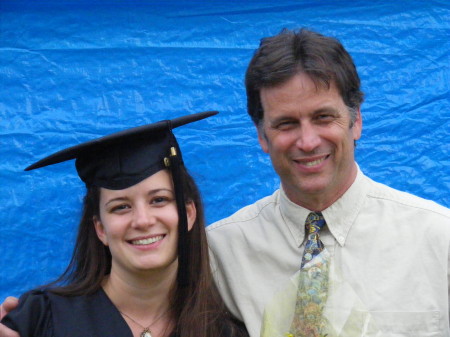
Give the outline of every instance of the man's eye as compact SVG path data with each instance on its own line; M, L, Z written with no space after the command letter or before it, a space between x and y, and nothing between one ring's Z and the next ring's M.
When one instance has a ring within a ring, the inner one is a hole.
M293 121L283 121L276 124L275 128L279 130L283 130L291 128L296 123Z
M339 118L340 114L337 112L331 111L333 112L325 112L317 114L317 117L320 119L334 119Z
M334 115L328 114L319 114L321 115L317 115L316 119L320 121L330 121L334 119L335 118Z

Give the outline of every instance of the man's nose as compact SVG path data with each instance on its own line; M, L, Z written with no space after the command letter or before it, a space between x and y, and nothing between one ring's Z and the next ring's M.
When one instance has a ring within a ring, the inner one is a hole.
M315 150L319 146L321 141L318 133L315 127L309 124L303 125L299 128L296 143L297 147L304 152L311 152Z

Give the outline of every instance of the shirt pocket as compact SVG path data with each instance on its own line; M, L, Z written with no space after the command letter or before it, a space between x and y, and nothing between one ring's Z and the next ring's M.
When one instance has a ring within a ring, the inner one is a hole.
M416 312L390 312L372 311L371 314L378 327L383 333L383 337L439 337L448 336L448 332L442 331L441 322L442 317L440 311Z

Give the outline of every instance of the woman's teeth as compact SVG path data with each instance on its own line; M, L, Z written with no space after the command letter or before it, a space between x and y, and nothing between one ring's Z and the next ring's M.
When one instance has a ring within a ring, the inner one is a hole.
M162 235L158 235L160 236L157 236L145 239L136 240L132 240L131 243L134 245L146 245L154 243L163 239L165 237Z

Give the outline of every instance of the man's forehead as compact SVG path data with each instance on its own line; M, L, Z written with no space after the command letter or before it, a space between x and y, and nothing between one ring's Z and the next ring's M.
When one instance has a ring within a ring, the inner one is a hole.
M272 105L282 106L283 105L296 104L302 101L309 102L325 100L338 101L343 101L342 97L334 82L330 82L330 86L322 82L314 82L310 77L305 74L300 74L290 78L289 80L279 85L271 87L266 87L261 89L260 94L261 101L264 111Z
M322 78L315 76L312 74L301 71L287 78L283 81L275 84L262 86L260 89L260 93L264 91L275 89L280 89L280 90L288 85L296 79L299 79L304 88L308 88L309 89L313 87L317 92L322 91L326 91L330 90L334 88L337 89L338 87L335 81L331 75L328 81Z

